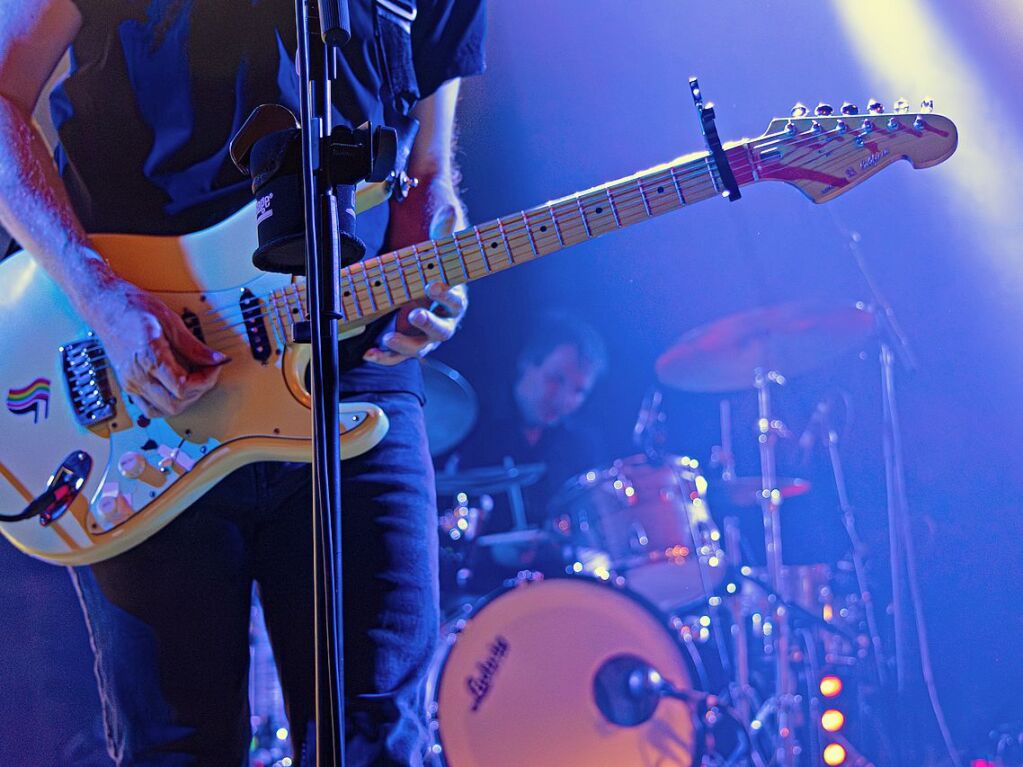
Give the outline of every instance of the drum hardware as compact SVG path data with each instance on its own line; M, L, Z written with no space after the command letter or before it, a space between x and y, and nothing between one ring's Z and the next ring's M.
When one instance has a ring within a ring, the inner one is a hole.
M774 758L781 765L788 767L796 763L798 746L794 738L794 718L796 714L795 685L789 662L791 633L782 568L783 561L780 511L783 500L776 469L775 448L778 437L791 436L784 424L772 415L771 386L786 384L785 375L798 375L811 369L864 341L874 329L873 313L860 306L837 307L801 302L761 308L724 317L688 332L656 361L656 372L661 383L686 391L721 392L748 389L751 384L757 395L757 421L755 427L761 471L759 493L770 588L783 598L774 601L772 629L775 633L775 696L764 704L772 709L778 738ZM722 463L732 472L730 442L730 413L722 408Z
M758 477L744 477L734 477L730 480L719 480L709 479L708 484L708 495L712 501L716 498L725 498L728 505L741 508L759 506L762 495L762 479ZM780 477L775 480L776 488L783 499L798 497L811 491L812 483L805 479L785 477Z

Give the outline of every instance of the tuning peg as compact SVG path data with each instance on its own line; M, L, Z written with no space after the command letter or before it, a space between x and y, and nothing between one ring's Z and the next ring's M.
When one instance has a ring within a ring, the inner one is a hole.
M921 112L928 113L932 113L934 109L934 103L933 99L926 99L921 101Z
M897 114L903 114L908 113L910 106L909 102L904 98L899 98L893 105L893 112Z
M806 117L809 113L808 107L800 102L797 102L792 108L790 113L792 118L799 118Z
M867 106L867 112L874 114L882 114L884 111L884 107L882 103L875 99L870 99Z
M820 116L828 116L832 115L834 111L833 107L829 104L822 102L820 102L815 109L815 115Z
M841 108L841 112L843 115L850 116L857 115L859 112L858 106L849 102L844 102Z

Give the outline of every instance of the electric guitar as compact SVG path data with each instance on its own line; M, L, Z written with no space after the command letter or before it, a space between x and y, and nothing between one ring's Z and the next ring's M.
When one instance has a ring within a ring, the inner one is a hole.
M181 237L96 235L92 241L120 275L163 299L205 343L232 356L216 387L180 417L149 420L120 388L106 361L103 347L29 252L18 252L0 264L0 397L0 530L19 549L42 560L71 565L93 563L123 552L155 533L229 472L242 465L262 460L311 461L309 394L304 384L308 347L293 343L292 325L305 311L304 284L286 276L255 271L248 258L256 246L254 202L214 227ZM340 277L342 337L361 332L369 322L425 295L426 284L440 279L450 284L470 282L727 192L731 181L712 152L702 152L444 237L371 258L344 269ZM824 108L817 114L774 120L761 137L725 145L723 153L739 188L768 180L793 184L815 203L829 201L902 158L918 169L941 163L955 151L958 133L950 119L928 112L833 116ZM342 457L370 450L386 434L387 418L375 405L342 404Z

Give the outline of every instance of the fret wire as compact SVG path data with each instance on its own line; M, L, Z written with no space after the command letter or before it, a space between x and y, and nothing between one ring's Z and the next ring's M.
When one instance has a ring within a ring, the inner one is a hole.
M592 238L592 233L586 217L580 196L576 196L575 199L578 209L580 213L586 234L587 238Z
M704 161L706 165L716 192L721 192L716 172L716 165L712 160L711 156L709 154L704 157Z
M401 265L400 255L396 252L394 260L398 267L396 270L406 296L406 301L412 301L413 298L404 270Z
M643 177L641 176L636 179L638 188L646 213L647 217L651 217L653 214L643 186Z
M524 210L521 215L524 223L526 232L529 239L531 248L535 258L539 258L540 255L537 249L534 237L529 224L527 213Z
M389 307L393 307L395 303L388 275L385 273L384 268L383 258L379 256L374 260L376 260L381 279L387 295Z
M677 193L681 206L686 207L687 203L676 174L676 166L670 166L669 170L671 179Z
M505 232L502 220L499 218L495 221L499 231L501 241L508 255L509 267L514 266L516 263L507 235Z
M360 319L364 314L352 274L350 269L345 269L345 276L348 282L348 291L352 301L354 312Z
M353 265L353 267L358 266L362 274L362 280L365 284L365 285L371 305L373 315L379 311L377 302L368 274L365 261L361 261Z
M611 186L606 186L605 190L609 205L617 228L621 228L621 223L613 198L611 190Z
M545 209L548 213L550 217L561 248L565 248L565 243L557 220L552 206L546 206Z
M487 255L485 247L482 240L480 230L478 226L473 226L472 228L476 241L481 253L484 266L487 274L492 273L492 268Z
M462 252L458 236L457 233L450 236L455 249L455 253L457 254L459 263L463 272L466 281L470 281L470 277L464 256Z
M425 295L428 282L427 281L422 265L420 253L416 244L411 245L415 265L417 268L422 284L422 289Z

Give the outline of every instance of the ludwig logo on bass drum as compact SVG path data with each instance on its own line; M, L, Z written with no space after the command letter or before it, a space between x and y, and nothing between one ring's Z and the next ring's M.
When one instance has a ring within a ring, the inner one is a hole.
M470 710L476 712L490 692L493 685L493 681L501 663L507 655L510 647L508 640L499 634L488 647L488 657L483 661L476 663L477 674L468 676L465 682L473 701Z

